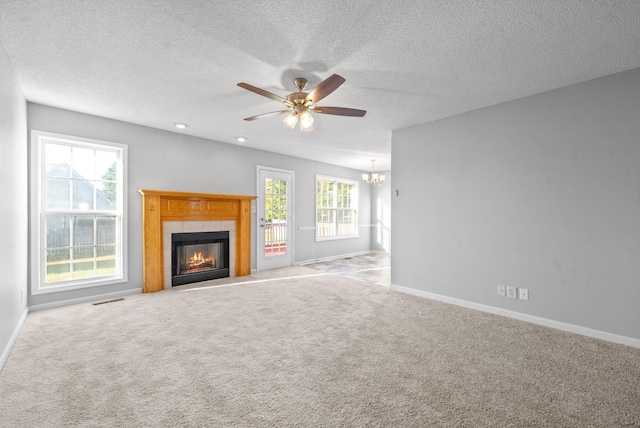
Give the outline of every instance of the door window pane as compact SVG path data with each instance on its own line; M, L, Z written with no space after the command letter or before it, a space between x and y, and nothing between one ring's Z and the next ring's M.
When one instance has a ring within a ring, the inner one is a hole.
M265 212L264 235L265 250L264 254L266 258L287 255L287 181L277 179L265 178Z

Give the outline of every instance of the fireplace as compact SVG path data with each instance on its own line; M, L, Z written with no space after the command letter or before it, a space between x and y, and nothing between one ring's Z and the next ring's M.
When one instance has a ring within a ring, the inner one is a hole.
M171 285L175 286L221 278L230 277L229 254L229 231L215 231L213 232L175 233L171 233L171 257L172 261L171 280Z
M230 236L230 252L232 256L229 262L230 277L250 275L251 269L251 205L256 196L213 194L139 189L143 199L143 292L150 293L172 287L171 280L171 233L229 230ZM218 227L225 223L224 229Z

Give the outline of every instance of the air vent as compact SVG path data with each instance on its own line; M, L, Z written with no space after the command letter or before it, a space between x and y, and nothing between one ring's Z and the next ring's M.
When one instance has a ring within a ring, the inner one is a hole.
M115 298L117 299L113 299L99 302L92 303L92 305L97 306L95 305L100 305L104 304L109 303L120 301L122 301L125 299L123 298Z

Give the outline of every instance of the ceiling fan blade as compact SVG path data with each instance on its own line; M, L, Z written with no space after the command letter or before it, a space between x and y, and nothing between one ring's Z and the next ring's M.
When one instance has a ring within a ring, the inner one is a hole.
M262 114L250 117L243 119L246 121L251 121L262 118L274 116L290 112L290 110L282 110L280 111L276 111Z
M338 107L323 107L317 106L311 111L318 113L343 116L359 117L363 117L366 113L366 111L357 109Z
M345 82L344 78L336 74L333 74L319 84L306 96L305 100L305 104L314 104L321 100L330 94L334 91L341 85Z
M241 82L236 85L240 87L255 93L271 99L275 101L283 103L292 107L293 103L284 98L272 93L262 89L246 83Z

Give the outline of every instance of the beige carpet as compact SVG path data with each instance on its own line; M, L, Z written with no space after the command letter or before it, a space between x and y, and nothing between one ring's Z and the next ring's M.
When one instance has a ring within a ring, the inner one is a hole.
M328 427L358 426L381 427L479 427L490 426L589 427L640 426L640 350L399 293L365 281L296 266L254 275L255 282L213 287L200 285L129 297L121 301L100 305L82 304L30 314L0 376L0 427L275 427L279 426ZM234 283L241 279L227 279L216 283Z

